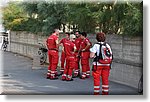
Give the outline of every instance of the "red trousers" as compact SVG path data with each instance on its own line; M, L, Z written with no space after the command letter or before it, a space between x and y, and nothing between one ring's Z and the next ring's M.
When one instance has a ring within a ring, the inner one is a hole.
M90 77L90 68L89 64L90 52L81 52L81 59L82 73L82 77L83 79L87 77Z
M75 63L74 76L78 76L78 75L80 71L80 66L79 68L80 64L79 66L80 58L78 54L78 52L75 52Z
M60 71L63 72L64 70L64 65L66 57L65 53L66 52L62 51L61 56L61 67Z
M49 61L49 65L48 70L47 77L51 78L55 78L57 73L57 67L59 55L58 57L58 51L54 50L48 50Z
M109 87L109 79L110 67L109 69L107 65L107 67L103 66L97 66L96 70L92 72L94 80L94 95L99 95L100 93L100 76L102 79L102 95L108 95ZM94 67L96 67L95 65Z
M72 78L72 73L75 66L75 56L66 56L66 67L62 76L62 80L71 80Z

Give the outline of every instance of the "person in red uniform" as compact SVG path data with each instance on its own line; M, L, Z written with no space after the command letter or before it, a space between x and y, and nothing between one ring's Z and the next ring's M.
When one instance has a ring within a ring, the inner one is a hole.
M62 47L61 60L61 70L60 68L61 75L63 73L64 69L64 65L66 57L64 50L64 43L68 41L70 37L70 33L66 32L65 35L66 37L62 39L59 43L59 44L63 46Z
M97 62L99 61L94 60L93 63L93 70L92 74L94 79L94 95L99 95L100 93L100 76L102 79L102 95L108 95L109 87L109 79L108 81L110 70L110 64L104 64ZM96 56L99 56L100 50L99 52L100 48L99 48L100 46L101 45L96 43L90 50L91 54L90 52L90 58L96 58ZM105 40L105 34L101 32L102 33L97 33L96 38L98 42L99 43L104 44ZM107 43L106 45L108 49L109 48L110 50L111 55L112 53L112 51L110 47ZM96 54L98 55L95 55Z
M76 37L75 42L74 42L76 46L77 49L75 53L76 59L75 58L75 63L74 76L75 77L79 76L80 72L80 67L79 69L80 64L79 66L80 58L80 53L79 49L81 49L80 46L80 44L82 40L80 37L81 35L80 36L80 31L76 31L75 33Z
M82 71L82 75L80 76L82 80L83 79L91 77L90 76L90 68L89 64L90 52L91 43L87 37L86 39L87 33L86 32L82 32L81 35L81 37L82 41L80 45L81 47L80 46L81 50L80 48L81 52L81 61Z
M66 56L66 67L63 74L62 75L62 80L65 81L63 80L69 81L73 81L72 76L73 69L75 68L75 53L74 53L76 49L76 47L74 43L73 44L73 40L75 40L75 35L71 34L73 35L70 35L70 40L64 43L64 49Z
M48 37L47 41L46 42L48 50L49 61L49 65L47 75L47 79L58 79L57 76L57 71L58 57L59 59L58 52L58 48L59 44L58 40L59 34L59 30L57 29L55 29L54 33Z

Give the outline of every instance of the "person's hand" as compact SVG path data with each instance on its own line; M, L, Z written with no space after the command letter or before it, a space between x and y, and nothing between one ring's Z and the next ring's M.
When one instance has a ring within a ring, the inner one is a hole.
M64 51L64 46L62 49L63 53Z
M76 57L79 57L79 55L76 55Z
M82 49L82 51L85 51L85 49Z
M81 56L80 55L76 55L77 58Z

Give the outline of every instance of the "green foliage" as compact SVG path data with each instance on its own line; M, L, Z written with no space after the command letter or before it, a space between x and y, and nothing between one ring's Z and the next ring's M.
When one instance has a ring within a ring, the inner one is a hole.
M8 7L4 9L4 21L5 27L10 28L14 30L24 30L36 33L41 32L44 34L47 34L52 33L53 29L57 28L61 28L64 32L66 30L66 26L71 30L75 31L76 30L85 31L89 33L93 33L97 30L98 31L102 31L108 34L116 34L133 35L138 35L143 34L143 27L142 23L143 17L143 11L142 7L143 7L142 3L135 3L127 2L127 1L123 3L115 2L104 3L100 2L98 3L79 2L75 3L55 2L48 2L43 1L39 2L35 2L31 3L23 2L22 5L14 3L10 3Z
M23 3L23 6L26 11L32 20L30 18L28 21L29 24L32 24L32 27L28 27L29 29L29 31L34 32L43 32L45 34L53 33L51 32L56 28L60 28L61 25L64 21L65 14L64 16L65 9L64 6L66 4L56 3L58 4L52 3L42 2L36 3L38 2L34 3L31 4L29 3L24 2L26 3ZM31 25L26 25L29 26Z
M23 25L24 27L24 23L27 19L26 14L24 13L22 8L21 8L19 3L15 3L11 2L7 7L3 8L3 13L2 11L3 15L3 19L4 23L3 21L4 26L6 29L19 30L24 30Z
M67 8L68 14L67 13L68 17L67 15L68 19L68 22L72 25L76 25L76 28L74 29L77 29L81 31L92 32L94 32L95 28L95 23L92 13L89 8L89 5L85 4L70 4L70 6L69 4Z
M124 34L127 35L132 34L132 36L142 34L143 31L142 26L143 28L142 22L143 24L143 19L142 14L140 10L140 4L128 4L128 9L125 15L125 19L123 20L123 24Z

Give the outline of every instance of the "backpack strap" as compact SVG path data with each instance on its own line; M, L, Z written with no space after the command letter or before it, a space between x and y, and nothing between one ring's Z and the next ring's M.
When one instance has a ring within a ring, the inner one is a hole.
M99 50L99 56L97 56L97 52L95 53L96 57L95 56L94 61L96 64L96 69L93 68L92 71L96 71L97 69L97 63L99 59L100 56L100 54L102 59L101 48L102 44L98 43L95 43L99 45L100 45Z
M102 45L106 46L106 42L103 43L105 44L98 43L96 43L100 45L99 50L99 57L97 58L102 59L103 59L101 49L102 51Z

